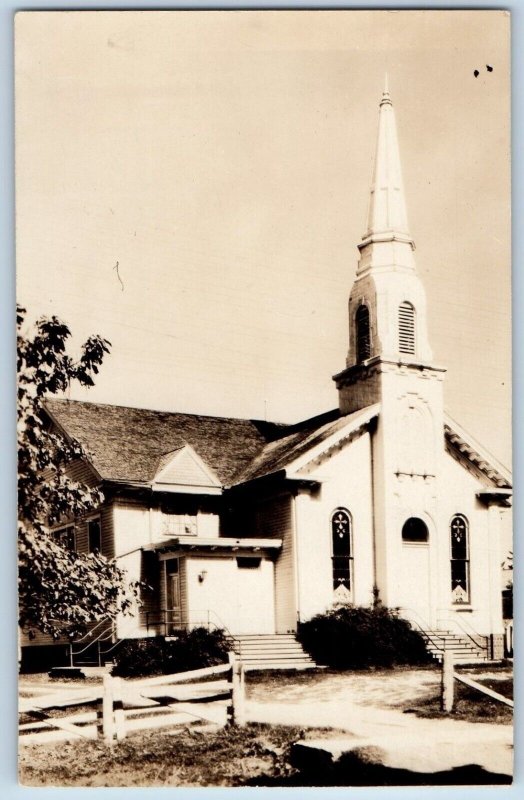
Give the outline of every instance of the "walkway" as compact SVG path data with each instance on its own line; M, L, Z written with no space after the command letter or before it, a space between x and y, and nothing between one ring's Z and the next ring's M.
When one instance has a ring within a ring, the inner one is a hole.
M354 746L373 746L384 750L385 765L421 772L439 771L470 764L476 764L491 772L511 775L513 758L512 726L487 723L473 723L449 719L426 719L398 710L395 706L435 694L440 684L439 671L412 670L408 671L375 674L371 673L311 676L311 680L285 678L280 686L254 685L250 689L246 715L250 721L303 726L328 727L338 730L333 736L355 740Z

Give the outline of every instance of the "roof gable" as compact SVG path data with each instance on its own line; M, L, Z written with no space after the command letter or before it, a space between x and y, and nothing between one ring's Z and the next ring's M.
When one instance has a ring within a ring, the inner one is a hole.
M511 488L512 482L512 473L493 456L456 422L446 413L444 419L444 433L447 447L472 464L495 486L501 488Z
M294 428L291 433L267 444L264 448L248 467L237 479L237 483L244 483L285 470L288 477L300 477L299 472L306 472L329 455L332 449L344 446L357 435L365 430L372 419L379 415L379 403L341 417L338 410L309 420Z
M217 477L198 455L190 445L186 445L181 448L166 454L160 458L159 465L153 481L153 490L161 491L199 493L212 493L217 494L221 492L221 484Z

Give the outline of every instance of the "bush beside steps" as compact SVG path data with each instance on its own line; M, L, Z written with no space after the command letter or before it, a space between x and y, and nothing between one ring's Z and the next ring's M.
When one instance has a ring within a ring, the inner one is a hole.
M421 665L431 663L432 659L428 652L422 635L411 627L407 621L400 617L397 610L387 608L378 601L372 607L363 607L350 605L340 605L299 625L297 637L305 649L317 663L339 670L360 669L368 667L389 668L399 665Z
M128 677L142 677L182 672L227 663L228 653L232 648L231 642L222 630L209 631L205 628L195 628L189 631L181 631L169 638L159 637L140 639L130 639L122 642L115 652L115 665L112 671L113 676Z

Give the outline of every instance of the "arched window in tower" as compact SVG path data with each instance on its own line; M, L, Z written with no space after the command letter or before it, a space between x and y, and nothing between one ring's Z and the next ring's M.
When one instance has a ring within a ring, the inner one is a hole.
M369 311L366 305L360 305L357 310L355 319L356 327L356 348L357 364L371 357L371 344Z
M470 602L469 556L469 533L467 519L461 515L455 515L451 521L450 529L451 561L451 585L452 603L458 605Z
M400 304L398 313L399 335L399 353L414 355L416 351L415 324L415 309L411 303L405 301Z
M332 536L332 564L333 586L335 594L339 599L351 599L352 581L352 565L353 561L352 546L352 533L351 516L345 508L337 508L333 514L331 522Z

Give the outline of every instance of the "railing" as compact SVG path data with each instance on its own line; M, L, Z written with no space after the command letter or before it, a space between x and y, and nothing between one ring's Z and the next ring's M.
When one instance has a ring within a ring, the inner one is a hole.
M113 639L115 634L115 622L105 619L100 621L82 637L69 645L69 653L70 665L73 666L76 658L84 654L96 644L96 660L101 667L103 651L100 646L101 642ZM75 645L83 645L80 649L75 649Z
M146 628L147 632L153 631L158 634L166 636L175 635L177 631L186 631L198 627L203 627L209 630L223 630L226 636L234 646L239 641L229 630L218 615L212 610L207 609L199 612L198 610L192 612L193 620L190 622L182 621L182 613L177 609L162 609L158 612L146 612Z
M420 614L413 609L412 608L399 608L399 612L403 613L408 622L410 622L421 634L425 640L433 645L439 651L444 652L446 648L446 641L444 637L432 631L428 622L422 618Z
M439 617L439 624L444 623L448 623L457 628L471 641L475 648L485 651L486 658L489 658L489 637L478 633L471 624L461 619Z

